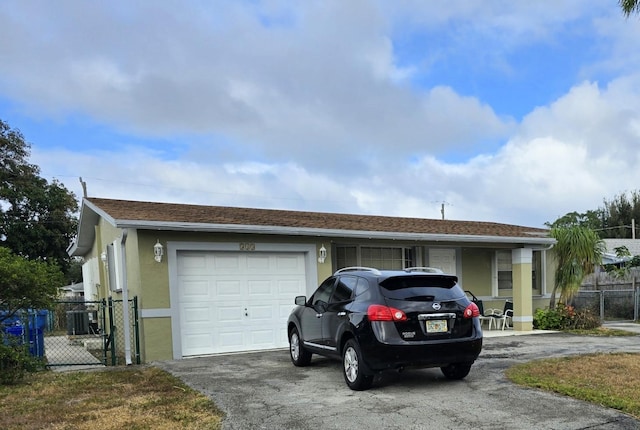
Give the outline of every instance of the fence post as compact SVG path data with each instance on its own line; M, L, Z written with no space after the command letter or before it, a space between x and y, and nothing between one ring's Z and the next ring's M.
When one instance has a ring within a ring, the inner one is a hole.
M103 365L107 366L107 354L108 340L108 336L106 328L106 300L103 298L101 301L101 323L103 343L102 354L102 361Z
M637 321L640 316L640 304L640 287L634 287L633 290L633 294L634 298L633 303L633 321Z
M138 301L137 296L133 296L133 305L134 327L135 349L135 354L136 364L140 364L141 362L140 350L139 329Z
M605 308L604 295L604 291L600 290L602 291L599 291L600 299L600 315L601 323L604 323L605 321L605 314L604 316Z
M108 302L109 325L110 329L111 347L111 358L112 366L116 366L116 336L115 338L116 332L116 328L114 320L113 307L113 301L112 297L109 297Z

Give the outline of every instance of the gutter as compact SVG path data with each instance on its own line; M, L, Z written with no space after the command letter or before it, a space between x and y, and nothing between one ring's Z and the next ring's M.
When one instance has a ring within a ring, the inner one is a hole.
M121 245L121 256L122 278L122 296L123 318L123 330L125 350L125 361L126 365L132 365L131 352L130 323L129 313L128 294L127 272L126 265L126 242L128 234L128 231L125 227L122 232Z

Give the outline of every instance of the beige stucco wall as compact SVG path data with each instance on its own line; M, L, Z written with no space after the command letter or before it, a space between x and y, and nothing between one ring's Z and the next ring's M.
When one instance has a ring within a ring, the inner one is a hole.
M146 363L154 361L171 359L173 357L172 344L172 335L171 318L164 317L162 318L144 318L141 324L140 334L141 338L141 360Z
M495 250L476 248L463 248L461 253L462 265L462 275L461 277L463 289L471 291L476 297L487 297L492 296L492 260Z
M106 246L121 236L121 230L116 228L101 218L95 230L97 248L95 252L99 259L102 252L106 252ZM100 283L99 294L101 298L106 298L110 296L107 270L106 270L105 266L101 261L100 268Z

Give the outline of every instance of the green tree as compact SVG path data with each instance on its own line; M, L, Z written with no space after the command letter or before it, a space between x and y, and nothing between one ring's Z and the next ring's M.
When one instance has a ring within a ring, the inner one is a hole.
M619 0L619 4L621 7L625 16L629 16L633 13L640 13L640 4L638 0Z
M552 223L547 222L546 225L551 228L565 228L573 226L579 226L589 228L595 231L603 228L605 221L603 208L596 210L589 210L585 213L571 212L564 215Z
M64 277L58 264L41 261L33 261L17 255L4 247L0 247L0 311L0 326L2 326L2 321L15 315L18 311L26 309L51 309L58 294L58 288L64 285Z
M560 301L564 303L568 302L578 290L585 276L593 272L596 266L601 264L603 254L605 250L604 241L592 230L578 225L565 228L553 228L550 234L557 242L554 248L557 264L554 286L550 301L550 309L556 309L556 293L560 291Z
M78 205L75 195L55 180L50 183L41 177L38 166L29 163L30 147L19 130L13 129L0 119L0 243L17 254L33 260L40 259L57 262L65 272L69 269L70 260L66 250L76 231Z
M64 277L59 267L54 263L30 260L12 253L8 248L0 246L0 333L4 333L4 322L24 310L33 309L51 309L58 292L58 288L64 284ZM12 384L21 380L27 371L35 371L42 368L43 364L41 360L31 356L25 344L11 342L11 338L2 336L3 340L0 344L0 384Z
M589 228L597 232L601 238L633 238L633 222L640 223L640 191L636 190L628 193L624 193L614 196L611 200L603 199L603 206L595 210L590 210L584 213L572 212L568 213L551 223L544 223L550 228L564 228L574 226L579 226Z
M625 193L614 196L611 200L604 200L604 207L603 209L606 227L603 231L602 237L609 238L632 238L632 220L640 220L640 192L636 190L629 193Z

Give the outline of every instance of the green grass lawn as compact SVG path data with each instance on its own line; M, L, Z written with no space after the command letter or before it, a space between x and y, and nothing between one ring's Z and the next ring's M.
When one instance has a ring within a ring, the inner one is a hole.
M79 371L58 373L49 371L30 374L21 384L5 386L0 385L0 429L29 429L44 428L67 429L160 429L219 429L223 415L207 397L196 392L168 373L153 367L137 366L126 368L110 368L94 371Z

